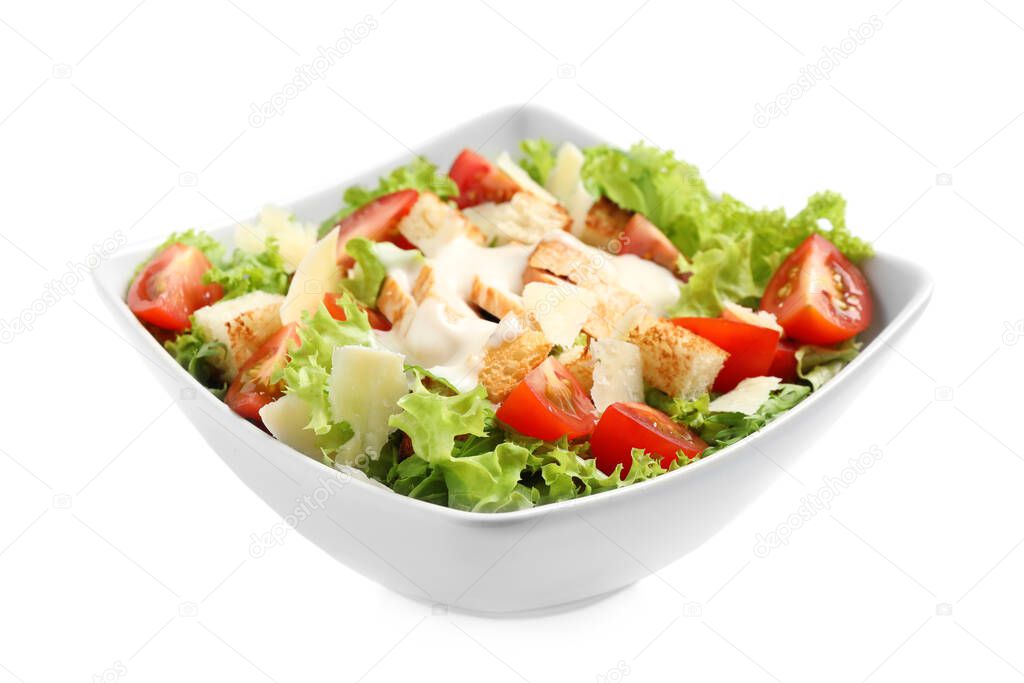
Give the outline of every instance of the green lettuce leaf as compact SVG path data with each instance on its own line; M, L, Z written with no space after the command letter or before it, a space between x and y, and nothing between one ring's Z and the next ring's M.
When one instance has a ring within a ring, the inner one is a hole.
M547 181L551 171L555 164L555 150L553 145L550 141L543 138L536 139L525 139L520 142L520 149L524 156L519 160L519 164L531 177L535 181L543 186Z
M276 239L268 237L265 250L258 253L251 253L236 248L231 257L222 263L212 261L214 267L204 275L204 282L219 284L224 288L224 300L231 299L258 290L276 294L286 294L290 277L285 269L285 263L279 251Z
M584 183L592 193L604 195L624 208L642 213L658 226L691 262L691 279L681 287L681 297L672 315L719 315L724 300L750 304L759 299L773 273L788 254L813 232L830 239L850 260L858 262L872 255L870 244L853 236L846 227L845 202L837 193L823 192L810 197L805 208L790 218L782 209L754 209L730 195L716 197L710 193L695 167L675 158L673 154L638 143L627 151L603 145L586 149L582 174Z
M286 393L298 395L310 408L311 417L307 427L319 435L318 444L326 450L333 451L351 436L351 430L332 424L328 392L328 382L332 366L333 347L348 345L372 346L374 342L366 314L348 294L341 294L337 300L348 318L344 321L335 320L322 303L312 315L305 313L298 329L301 344L290 351L287 363L274 377L274 381L283 380Z
M378 293L383 282L387 275L387 268L374 251L375 242L363 237L356 237L346 242L346 252L356 260L356 265L351 269L350 276L342 280L342 285L359 301L371 308L375 308Z
M164 343L165 348L183 368L204 386L221 398L228 387L221 377L217 365L225 356L227 350L223 343L207 340L201 331L192 324L191 329Z
M371 308L376 307L377 296L389 270L393 268L404 268L414 264L423 262L424 258L420 251L412 249L404 250L388 242L376 242L360 236L346 242L346 252L356 260L356 264L352 269L348 278L342 280L342 284L358 301Z
M649 391L646 398L649 404L663 411L676 421L689 427L701 437L710 447L699 456L705 457L758 431L770 422L796 405L811 393L811 387L795 384L780 384L765 403L753 414L714 412L710 410L710 397L706 395L691 401L671 398L654 390Z
M797 367L798 375L810 384L815 391L832 378L844 367L858 355L862 345L854 340L850 340L834 348L809 345L802 346L796 351Z
M449 176L437 172L437 166L422 157L416 157L409 164L396 168L389 175L380 178L377 187L372 189L356 186L348 187L343 196L343 207L321 224L319 232L321 238L325 235L342 219L360 207L381 196L403 189L409 188L432 192L444 200L458 195L458 188Z
M413 392L399 400L398 405L401 411L390 418L389 424L402 431L410 437L416 456L433 465L444 463L452 458L456 437L466 435L487 436L487 424L494 416L493 405L486 399L486 391L481 384L470 391L446 397L429 391L420 380L416 385Z

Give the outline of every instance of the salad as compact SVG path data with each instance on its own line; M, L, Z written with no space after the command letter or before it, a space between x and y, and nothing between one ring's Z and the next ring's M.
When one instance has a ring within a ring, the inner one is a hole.
M381 178L376 187L349 187L338 212L317 225L269 206L252 225L237 225L231 250L205 232L192 230L171 235L138 270L126 294L129 308L187 371L239 415L310 458L407 496L463 510L485 512L517 510L623 487L688 465L754 433L816 391L855 357L872 316L872 295L858 264L872 255L871 247L846 229L844 200L832 191L813 195L797 214L752 208L732 196L711 194L696 169L667 152L640 143L626 150L603 145L582 149L541 139L522 141L517 160L506 152L492 160L466 148L445 174L421 157Z

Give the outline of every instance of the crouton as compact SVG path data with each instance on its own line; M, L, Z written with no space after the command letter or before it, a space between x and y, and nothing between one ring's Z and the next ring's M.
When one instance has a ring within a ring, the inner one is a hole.
M227 381L232 380L240 368L268 337L281 327L280 310L284 296L260 291L255 291L236 298L218 302L197 310L194 315L195 326L208 340L223 343L227 350L223 357L211 359Z
M574 345L561 353L557 358L563 365L576 379L589 396L593 387L594 377L595 361L588 346Z
M607 250L618 241L620 241L627 225L634 213L623 209L607 198L602 196L599 200L592 205L587 214L584 225L579 237L584 243Z
M610 267L610 255L587 247L570 238L545 239L538 243L528 259L528 266L564 278L577 285L586 286L600 282L613 283L615 276Z
M417 304L421 303L430 296L438 296L436 271L430 264L424 263L419 269L416 279L412 286L412 296Z
M434 256L438 250L455 239L464 237L480 244L485 244L484 234L464 216L459 210L444 202L434 194L424 191L406 216L402 218L398 225L399 232L428 257Z
M544 284L557 285L566 281L561 278L555 276L549 272L528 265L523 272L522 279L524 287L532 282L539 282Z
M503 402L515 386L524 379L529 372L545 360L552 349L552 345L539 330L527 329L512 339L488 348L478 378L487 391L489 400L495 403Z
M408 316L415 311L416 301L395 278L388 276L383 283L377 299L377 308L393 326L397 326Z
M489 202L465 209L465 216L477 226L489 239L501 244L512 242L532 244L537 242L550 232L571 229L572 219L562 206L547 202L533 194L526 192L517 192L508 202L498 203Z
M639 347L643 362L643 377L646 384L662 391L671 396L691 400L708 391L729 354L709 341L666 320L648 317L641 320L629 333L627 339Z
M470 303L499 319L504 318L507 314L512 313L519 315L523 313L523 302L520 296L489 284L474 275L470 295Z

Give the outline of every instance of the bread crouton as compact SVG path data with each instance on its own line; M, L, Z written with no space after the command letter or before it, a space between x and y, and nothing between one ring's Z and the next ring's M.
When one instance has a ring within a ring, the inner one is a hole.
M546 271L581 286L588 286L600 282L611 284L616 279L611 266L610 255L587 247L578 243L574 244L571 237L567 239L559 238L545 239L538 243L528 259L528 266L535 269Z
M470 303L499 319L503 318L510 313L520 315L524 312L522 297L506 290L501 289L481 280L479 276L474 276L470 293Z
M239 297L215 303L197 310L194 315L195 326L208 340L223 343L227 350L223 357L211 359L227 381L232 380L240 368L268 337L281 327L280 310L284 296L260 291L254 291Z
M465 216L477 226L489 239L501 244L511 242L530 244L536 243L550 232L570 229L572 221L571 217L560 205L547 202L533 194L526 192L517 192L508 202L498 203L489 202L465 209Z
M383 282L377 300L377 307L384 316L393 326L398 326L408 316L415 311L416 302L410 293L394 278L388 275Z
M456 238L465 237L479 244L485 244L484 234L457 209L443 201L433 193L423 192L406 216L402 218L398 225L399 232L428 257L434 256L438 250Z
M630 332L627 339L639 347L643 362L643 376L646 384L662 391L671 396L691 400L708 391L729 354L709 341L667 320L648 317L641 320Z
M549 239L539 242L528 259L528 265L524 273L524 281L539 281L548 284L556 284L567 281L593 293L596 301L586 322L582 329L596 339L626 333L621 324L633 310L643 306L643 302L637 296L617 285L610 269L609 255L576 246L563 239Z
M606 197L602 197L592 205L587 214L584 225L578 237L585 243L606 250L621 239L626 227L634 213L623 209Z
M495 403L503 402L515 386L524 379L529 372L543 362L551 351L552 345L539 330L527 329L514 338L492 347L488 348L483 361L483 365L478 378L487 391L489 400Z
M576 379L589 396L593 387L594 377L595 361L588 346L574 345L560 354L557 358L563 365Z

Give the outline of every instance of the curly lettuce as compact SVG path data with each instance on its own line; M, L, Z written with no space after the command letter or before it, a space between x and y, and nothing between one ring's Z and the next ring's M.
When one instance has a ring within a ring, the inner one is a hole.
M782 414L791 409L811 393L811 387L799 384L780 384L754 414L749 415L736 412L713 412L710 408L710 398L707 394L690 401L669 397L655 390L649 391L646 398L648 403L666 413L674 420L690 428L709 445L700 457L705 457L758 431Z
M818 233L830 240L852 261L859 262L873 254L870 244L852 235L845 223L845 200L834 192L825 192L813 195L803 210L789 218L783 209L755 209L729 195L717 197L710 192L695 167L675 158L674 154L639 143L627 150L602 145L586 149L582 178L589 191L596 195L604 195L623 208L642 213L658 226L691 262L689 280L681 287L681 298L671 314L717 316L725 299L750 305L759 299L771 276L787 255L809 235Z
M222 397L228 387L221 376L218 366L223 360L228 351L222 342L207 340L201 330L192 324L191 329L164 343L165 348L186 371L218 397Z
M518 163L530 176L533 180L541 185L545 185L556 162L555 150L553 144L548 140L543 138L522 140L519 145L523 156Z
M236 248L229 259L220 262L211 260L213 267L204 274L204 282L208 284L220 284L224 291L223 299L232 299L257 290L283 295L287 292L289 280L286 264L279 250L276 238L267 238L264 251L253 253Z
M443 199L458 196L458 186L446 174L438 173L436 165L421 157L416 157L411 162L392 171L379 179L377 187L372 189L360 186L352 186L345 191L343 197L343 206L334 214L321 223L319 233L321 238L325 235L341 220L362 206L384 195L408 188L431 192Z
M850 340L834 348L806 345L802 346L796 351L797 371L800 378L808 382L815 391L832 378L844 367L857 356L862 345L854 340Z

